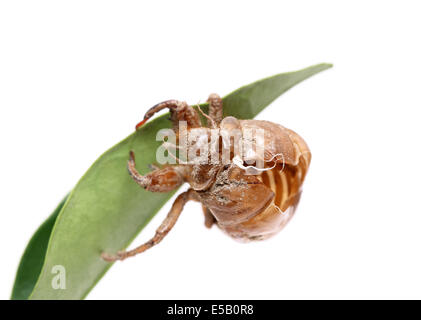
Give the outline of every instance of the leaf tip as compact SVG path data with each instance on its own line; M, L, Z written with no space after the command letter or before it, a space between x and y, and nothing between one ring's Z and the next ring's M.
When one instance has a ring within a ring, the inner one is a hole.
M335 65L332 63L322 63L319 65L322 65L326 67L326 69L331 68Z

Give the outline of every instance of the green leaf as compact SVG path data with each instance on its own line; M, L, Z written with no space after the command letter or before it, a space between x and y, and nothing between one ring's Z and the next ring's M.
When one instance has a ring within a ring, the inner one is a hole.
M302 81L333 66L330 64L320 64L308 68L293 72L284 73L260 80L251 84L241 87L224 98L224 115L226 116L230 115L240 119L252 119L261 111L286 91Z
M48 243L55 221L67 198L67 195L54 211L37 230L29 242L20 262L12 292L11 299L16 300L26 300L32 292L41 271L47 249Z
M60 210L60 205L56 211L60 211L56 219L54 213L37 231L27 247L19 268L12 296L13 299L25 299L33 285L36 274L40 274L29 299L83 299L112 265L102 260L100 255L103 251L112 253L127 247L130 243L172 195L175 191L167 194L147 192L135 185L127 173L126 166L129 151L134 150L137 156L137 168L143 174L148 172L148 164L155 163L155 152L160 143L156 141L156 133L159 129L172 127L167 113L146 124L139 130L103 154L84 175L73 190ZM254 117L275 99L294 85L315 74L331 67L331 64L320 64L298 71L276 75L240 88L224 98L224 114L246 119ZM66 289L52 289L52 281L55 276L52 272L53 267L59 265L66 268ZM45 253L45 245L49 238L47 251ZM44 263L39 273L42 262Z

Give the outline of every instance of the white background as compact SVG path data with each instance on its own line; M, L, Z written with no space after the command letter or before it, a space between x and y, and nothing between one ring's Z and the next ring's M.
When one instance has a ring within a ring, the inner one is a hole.
M236 243L217 229L206 230L199 204L189 203L174 229L159 246L140 256L115 265L87 297L92 299L199 298L421 298L421 238L419 125L421 102L420 85L421 61L419 4L415 1L311 1L305 2L179 1L2 1L0 5L0 104L1 162L0 240L1 252L0 275L0 299L9 297L19 259L33 232L100 154L131 133L147 108L165 99L174 98L194 103L205 100L211 91L224 95L240 86L276 73L295 70L321 62L334 62L334 68L312 78L292 89L257 117L277 122L296 131L306 139L313 153L313 160L304 188L303 197L295 217L283 231L271 240L248 244ZM131 246L149 239L170 208L168 203Z

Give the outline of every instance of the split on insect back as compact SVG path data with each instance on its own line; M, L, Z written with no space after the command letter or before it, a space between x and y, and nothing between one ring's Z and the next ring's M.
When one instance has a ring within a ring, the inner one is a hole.
M134 151L130 152L127 166L129 174L138 185L151 192L170 192L187 182L191 187L176 198L170 211L156 232L153 238L133 250L118 252L114 255L106 252L102 253L102 258L107 261L123 260L134 255L141 253L159 243L174 226L186 203L191 200L202 203L206 226L210 227L215 224L232 238L242 241L264 240L279 232L292 217L299 201L303 182L311 160L311 153L304 140L293 131L273 122L258 120L240 120L231 116L223 118L223 100L216 94L211 94L208 99L210 113L206 114L199 107L198 111L187 103L174 100L165 101L154 106L146 112L144 119L135 127L138 129L157 112L164 109L170 109L172 128L164 129L157 133L157 139L163 142L157 151L156 161L161 166L142 176L136 169ZM207 119L206 126L202 126L199 112Z

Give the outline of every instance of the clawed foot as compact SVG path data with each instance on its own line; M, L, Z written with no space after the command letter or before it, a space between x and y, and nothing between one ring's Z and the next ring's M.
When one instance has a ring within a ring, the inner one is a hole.
M124 251L120 251L116 254L114 255L106 253L105 252L101 254L102 259L108 262L113 262L119 260L124 260L127 256L125 252Z

